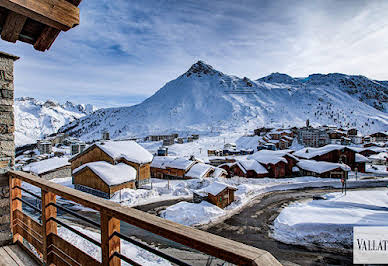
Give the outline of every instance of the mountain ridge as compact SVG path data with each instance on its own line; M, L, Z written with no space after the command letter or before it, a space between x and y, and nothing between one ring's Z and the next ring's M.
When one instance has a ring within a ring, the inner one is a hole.
M106 108L76 120L61 128L59 132L65 132L86 140L97 139L103 131L109 131L113 138L140 136L148 134L158 134L170 132L191 132L206 133L233 130L246 131L261 126L303 126L307 118L314 124L335 124L342 127L359 127L361 132L367 133L388 128L388 85L360 76L354 76L337 73L327 74L313 74L305 78L294 78L285 74L277 73L255 80L225 74L217 70L203 61L198 61L185 72L174 80L168 82L154 94L139 104L129 107Z
M68 101L63 104L61 104L52 100L41 101L31 97L15 98L15 142L17 146L33 143L37 140L42 138L47 135L57 132L59 128L72 121L81 117L92 113L97 110L95 107L89 104L73 104L72 102Z

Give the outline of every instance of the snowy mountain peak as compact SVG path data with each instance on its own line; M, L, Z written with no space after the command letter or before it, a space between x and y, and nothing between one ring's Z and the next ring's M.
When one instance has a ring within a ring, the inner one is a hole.
M41 138L45 135L48 135L56 132L62 126L74 120L90 114L97 109L93 106L88 104L80 104L76 105L68 101L64 104L60 104L52 100L40 101L31 97L24 97L15 99L16 141L16 145L18 146L35 142L37 139Z
M203 75L209 75L222 74L222 73L216 70L210 65L207 64L203 61L199 60L199 61L192 65L189 70L184 74L188 77L190 77L191 75L195 75L199 77L200 77Z
M242 78L221 73L202 61L198 61L183 75L169 82L152 96L137 105L129 107L101 109L91 114L74 121L62 127L59 131L88 140L99 138L102 132L107 130L112 138L123 138L150 134L179 133L187 134L196 132L203 134L226 131L243 132L262 126L273 127L303 126L308 118L315 125L331 124L341 127L356 127L364 134L386 129L388 125L388 94L386 85L360 76L351 76L340 74L318 75L311 75L307 78L294 78L285 74L275 73L258 81L253 81L246 77Z
M290 84L294 84L298 83L297 79L294 78L286 74L276 72L269 75L259 79L257 80L269 83L275 83Z

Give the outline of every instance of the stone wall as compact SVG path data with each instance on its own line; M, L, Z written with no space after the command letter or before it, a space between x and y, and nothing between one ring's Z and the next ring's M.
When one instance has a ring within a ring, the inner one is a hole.
M46 180L50 180L54 178L63 178L72 176L71 167L69 166L65 166L67 167L63 167L54 171L50 172L46 174L40 175L40 177L46 179Z
M11 241L12 237L10 229L10 218L9 195L9 183L8 178L3 174L14 166L15 153L14 138L14 126L15 126L13 109L14 99L14 83L13 85L14 78L13 73L14 61L18 59L18 57L1 52L0 53L0 246L7 244Z

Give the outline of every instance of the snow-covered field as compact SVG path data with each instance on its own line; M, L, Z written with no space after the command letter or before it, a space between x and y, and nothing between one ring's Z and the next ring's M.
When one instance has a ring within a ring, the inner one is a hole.
M326 200L310 200L294 203L282 210L280 214L274 222L273 238L286 243L302 245L335 248L343 249L352 247L352 237L353 226L388 226L388 188L378 188L380 189L349 191L345 195L339 192L326 194Z

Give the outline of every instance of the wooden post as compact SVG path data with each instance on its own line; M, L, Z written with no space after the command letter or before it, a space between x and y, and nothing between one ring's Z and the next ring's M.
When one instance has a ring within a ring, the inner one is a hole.
M10 188L9 186L10 192L10 213L11 231L13 234L13 243L15 243L20 240L20 243L23 243L23 237L19 234L14 232L14 211L17 210L22 211L22 203L21 201L16 199L17 198L22 198L22 194L21 189L15 187L17 186L21 187L21 180L12 176L10 176Z
M120 238L116 236L112 236L114 232L120 232L120 220L110 216L103 211L100 212L101 218L101 239L102 261L102 265L107 266L121 266L121 260L117 257L112 255L116 252L120 252Z
M57 234L57 225L55 221L51 220L48 219L52 218L56 218L57 212L57 211L56 207L51 205L47 206L51 203L56 203L56 195L53 193L42 190L41 194L42 200L42 235L42 239L43 249L42 247L43 255L43 260L46 265L50 265L51 263L48 259L48 248L50 245L50 240L49 242L48 237L51 233L56 234Z

